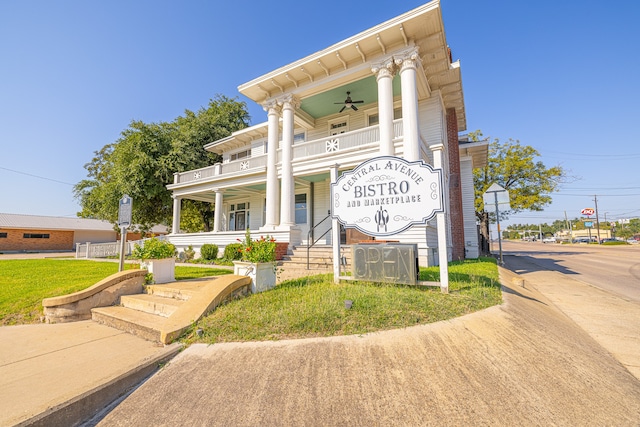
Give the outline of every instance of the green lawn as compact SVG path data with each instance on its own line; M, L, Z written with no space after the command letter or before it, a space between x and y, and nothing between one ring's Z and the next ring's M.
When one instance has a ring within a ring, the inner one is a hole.
M439 288L402 286L356 282L333 283L332 275L322 275L283 282L273 290L228 303L198 322L183 338L184 343L206 343L265 340L355 334L398 328L449 319L501 303L502 299L495 259L482 259L450 264L450 294L442 294ZM433 281L439 278L439 267L421 269L421 280ZM345 300L354 301L350 309L345 309ZM195 333L195 329L202 329L201 337Z
M449 268L450 278L450 294L442 294L439 288L355 282L345 282L335 285L331 275L322 275L283 282L273 290L234 301L224 305L197 323L183 338L184 343L202 342L206 343L263 340L355 334L398 328L453 318L501 303L502 299L495 259L481 259L452 263ZM0 325L9 325L39 322L42 311L41 303L44 298L72 293L90 286L118 270L118 264L114 262L42 259L38 260L0 260ZM176 280L182 280L230 273L230 270L176 266ZM420 279L430 281L439 280L439 267L421 269ZM354 301L350 309L345 308L345 300ZM197 327L203 330L202 337L195 333ZM126 269L138 266L127 264Z
M110 275L118 272L118 263L68 259L32 259L28 260L0 260L0 325L9 325L39 322L43 313L41 303L44 298L69 294L89 287ZM229 273L228 270L194 267L182 267L178 266L175 273L177 280L188 279ZM138 268L138 265L126 264L125 269Z

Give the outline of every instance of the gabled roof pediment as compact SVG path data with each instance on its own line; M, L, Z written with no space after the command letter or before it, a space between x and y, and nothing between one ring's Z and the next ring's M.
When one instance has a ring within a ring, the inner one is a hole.
M260 105L286 94L293 94L302 101L325 92L338 89L341 94L345 91L345 86L372 76L371 66L379 62L385 60L408 48L417 47L423 68L422 97L428 97L431 90L442 90L446 108L456 108L459 130L466 130L466 121L459 62L452 62L444 31L439 0L435 0L333 45L327 48L257 78L238 87L240 92ZM371 89L371 102L377 101L377 93ZM336 94L332 98L341 99Z

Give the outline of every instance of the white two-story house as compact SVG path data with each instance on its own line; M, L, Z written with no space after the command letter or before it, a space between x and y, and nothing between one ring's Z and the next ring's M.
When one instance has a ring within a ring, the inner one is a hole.
M483 166L487 155L487 143L459 143L457 135L467 127L460 64L453 61L445 35L440 5L436 0L299 60L239 86L239 92L264 107L267 121L238 131L226 138L206 144L205 149L222 155L222 163L196 170L175 174L174 183L168 186L174 196L173 231L169 237L179 248L191 245L196 249L205 243L215 243L221 248L243 238L246 228L251 228L253 236L268 235L294 246L316 241L320 244L331 244L331 220L326 218L330 210L330 169L336 166L340 172L349 170L366 160L383 155L399 156L410 161L421 160L443 170L448 241L448 259L478 257L478 238L474 211L473 168ZM180 233L180 208L183 198L211 202L215 211L213 231L206 233ZM434 265L438 260L437 230L434 222L415 227L393 236L393 240L418 244L420 265ZM348 230L342 237L349 243L368 238Z

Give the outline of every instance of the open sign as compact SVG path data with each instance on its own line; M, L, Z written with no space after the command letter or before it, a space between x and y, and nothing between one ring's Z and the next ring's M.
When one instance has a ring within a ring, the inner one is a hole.
M596 211L592 208L585 208L581 210L581 214L583 215L590 216L594 214L595 212Z

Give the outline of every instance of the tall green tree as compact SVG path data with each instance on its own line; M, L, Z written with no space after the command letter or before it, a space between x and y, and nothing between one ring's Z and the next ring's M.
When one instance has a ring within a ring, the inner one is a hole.
M165 187L173 181L173 174L211 165L220 160L220 156L203 150L204 145L227 136L249 125L249 116L244 102L217 95L206 107L194 112L186 110L184 114L173 121L147 124L141 121L132 121L116 142L108 144L98 151L90 162L85 165L88 177L74 186L74 193L81 206L80 217L104 219L116 225L118 213L118 200L126 193L133 198L132 220L143 232L158 224L171 224L172 205L171 192ZM199 217L199 222L193 215L189 216L189 231L208 231L213 212L210 204L196 201L185 201L183 208Z
M475 203L476 215L480 222L481 233L488 243L489 235L489 222L493 219L484 210L483 195L492 183L496 183L509 191L511 210L501 212L501 219L511 214L527 210L532 211L540 211L552 201L551 193L557 191L561 183L565 182L567 175L561 166L548 167L538 160L539 152L531 146L521 145L519 141L511 139L504 143L496 139L489 143L488 163L485 167L474 170ZM483 134L480 130L470 133L471 140L478 141L483 140ZM488 245L484 244L483 252L488 252Z

